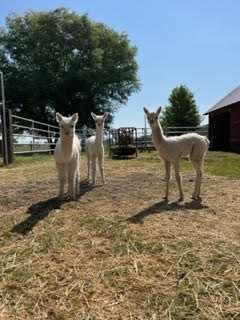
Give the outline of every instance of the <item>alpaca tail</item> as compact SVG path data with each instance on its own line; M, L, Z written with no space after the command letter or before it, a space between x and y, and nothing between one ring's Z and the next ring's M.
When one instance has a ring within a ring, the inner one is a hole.
M205 154L207 152L210 142L208 138L207 137L203 137L198 143L193 143L190 151L189 156L190 159L194 159L196 158L198 159L201 154Z
M194 144L193 144L188 157L189 159L190 160L191 160L194 152L195 147L194 149Z
M206 137L205 136L205 140L207 144L207 147L209 147L210 143L209 139Z

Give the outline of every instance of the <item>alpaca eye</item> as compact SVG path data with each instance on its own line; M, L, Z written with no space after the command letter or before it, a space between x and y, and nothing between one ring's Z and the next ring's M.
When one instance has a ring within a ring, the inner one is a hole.
M73 125L71 125L71 128L73 128Z
M61 129L62 128L65 126L61 125Z

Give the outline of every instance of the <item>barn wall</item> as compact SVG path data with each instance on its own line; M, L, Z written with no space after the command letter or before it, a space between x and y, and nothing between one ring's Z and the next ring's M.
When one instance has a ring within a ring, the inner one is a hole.
M240 153L240 102L230 105L220 109L219 109L209 113L209 138L211 143L210 146L213 150L231 150Z
M240 102L239 102L231 106L231 135L230 140L231 150L235 151L240 153Z
M230 150L231 146L230 145L230 130L231 132L230 123L230 108L226 107L214 111L209 114L209 131L210 149L215 150L219 150L226 151Z

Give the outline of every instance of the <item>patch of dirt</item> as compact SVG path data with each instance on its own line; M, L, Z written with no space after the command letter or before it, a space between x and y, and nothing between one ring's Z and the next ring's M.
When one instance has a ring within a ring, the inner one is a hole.
M178 203L178 192L175 178L171 180L169 203L163 200L165 184L163 171L153 171L148 168L112 168L109 160L106 171L107 185L100 185L98 176L96 187L91 185L86 181L86 163L81 164L81 191L78 201L58 201L56 197L58 190L57 172L46 166L41 168L36 167L31 170L5 170L3 178L0 182L1 248L1 275L3 280L0 289L0 297L3 301L2 314L6 319L82 319L171 319L202 319L201 312L206 319L236 319L239 315L238 302L240 298L239 268L240 216L239 204L240 194L239 181L210 175L204 175L202 186L202 200L195 201L190 198L194 187L194 175L190 172L182 172L185 200Z
M182 181L185 198L183 202L177 203L178 195L178 189L174 178L171 179L170 190L169 203L164 202L163 198L165 187L165 183L163 173L154 174L144 169L133 169L123 170L115 171L107 177L107 184L102 185L98 176L97 185L93 186L85 180L81 180L80 187L80 196L78 202L78 208L97 203L101 203L111 207L113 214L117 213L127 218L129 214L134 213L137 215L143 207L148 208L154 207L148 210L157 210L157 203L162 211L164 208L168 211L172 209L182 209L186 208L191 209L207 208L209 212L228 211L230 210L234 212L239 210L236 204L240 198L239 181L216 176L205 175L202 182L202 201L192 201L191 196L194 186L194 175L185 171L182 175ZM33 181L30 177L23 180L19 179L17 184L14 180L1 185L0 196L0 209L1 215L6 213L9 214L20 208L27 208L32 205L56 197L58 192L58 181L55 173L48 175L44 175L37 181ZM86 172L84 169L82 177L86 176ZM12 172L14 176L17 172Z

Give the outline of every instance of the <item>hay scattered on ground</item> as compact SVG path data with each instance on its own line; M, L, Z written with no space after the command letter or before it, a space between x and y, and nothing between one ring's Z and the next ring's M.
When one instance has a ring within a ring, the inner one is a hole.
M190 196L194 186L193 173L187 171L183 173L183 184L185 201L181 203L175 202L178 196L175 181L171 181L170 202L163 201L164 187L163 172L142 162L136 166L131 166L131 162L107 160L105 164L107 180L107 185L93 187L84 180L86 176L86 163L83 157L81 173L81 196L78 202L59 202L56 198L58 186L53 160L48 160L28 166L15 167L11 169L1 169L0 194L0 214L1 218L0 237L0 281L0 319L48 319L52 320L77 319L202 319L240 319L240 236L239 227L240 219L239 202L240 194L239 181L205 174L203 181L202 201L192 201Z

